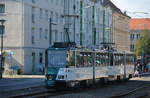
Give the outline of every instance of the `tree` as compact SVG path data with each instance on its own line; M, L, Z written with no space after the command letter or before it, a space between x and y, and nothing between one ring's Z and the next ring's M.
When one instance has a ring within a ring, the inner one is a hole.
M141 32L141 35L139 39L138 38L137 42L135 46L135 50L136 56L139 56L150 55L150 32L148 30L144 30L142 34Z

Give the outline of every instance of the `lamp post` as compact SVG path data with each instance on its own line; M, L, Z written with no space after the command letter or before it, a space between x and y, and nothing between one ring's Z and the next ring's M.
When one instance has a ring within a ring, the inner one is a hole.
M4 22L7 20L1 19L0 22L1 23L0 27L1 41L1 56L0 61L1 59L0 68L0 79L2 79L2 72L3 58L3 36L5 27L4 26Z
M49 21L49 49L51 47L52 43L52 26L54 25L58 25L52 22L52 18L50 16Z

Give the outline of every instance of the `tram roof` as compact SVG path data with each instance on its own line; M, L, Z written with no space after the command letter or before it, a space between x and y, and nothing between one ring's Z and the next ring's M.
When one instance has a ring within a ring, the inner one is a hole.
M127 54L134 54L134 52L126 51L119 51L105 50L96 49L82 48L49 48L46 50L64 50L77 51L88 53L91 52L95 52L106 53L110 52L108 53L122 54L126 53Z

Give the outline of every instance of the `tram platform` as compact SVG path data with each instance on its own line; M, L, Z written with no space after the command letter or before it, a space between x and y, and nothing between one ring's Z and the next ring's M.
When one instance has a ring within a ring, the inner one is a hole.
M28 89L32 87L44 86L45 85L44 82L44 75L17 75L13 76L3 76L3 79L0 79L0 95L5 92L8 92L18 90Z

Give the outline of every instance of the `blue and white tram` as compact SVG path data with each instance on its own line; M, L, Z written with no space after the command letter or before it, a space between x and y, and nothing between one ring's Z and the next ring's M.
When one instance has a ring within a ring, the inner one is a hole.
M89 85L96 82L101 80L102 79L120 79L131 78L134 73L134 55L133 53L125 52L111 52L98 50L78 49L52 48L50 48L46 50L46 85L50 87L56 87L54 86L63 87L61 86L72 87L82 85Z

